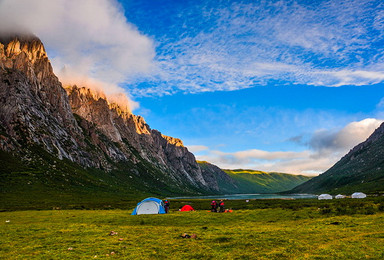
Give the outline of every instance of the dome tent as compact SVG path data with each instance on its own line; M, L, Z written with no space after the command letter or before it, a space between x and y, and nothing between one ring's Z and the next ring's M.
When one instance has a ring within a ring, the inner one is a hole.
M352 194L351 197L352 198L366 198L366 194L365 194L361 192L356 192Z
M189 205L185 205L179 210L182 211L194 211L193 207Z
M164 206L163 201L157 198L147 198L137 204L136 208L133 210L132 215L149 214L165 214L166 212Z
M346 197L345 195L339 194L335 196L335 199L342 199Z
M323 200L332 199L332 196L328 194L322 194L318 196L318 200Z

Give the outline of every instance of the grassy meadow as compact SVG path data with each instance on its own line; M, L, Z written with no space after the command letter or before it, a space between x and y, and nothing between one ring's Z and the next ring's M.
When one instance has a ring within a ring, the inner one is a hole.
M235 210L231 213L213 213L208 211L209 201L202 200L180 201L171 201L171 212L166 215L148 215L130 216L131 210L41 210L0 212L0 259L93 259L97 258L142 259L314 259L384 259L384 199L373 199L321 202L314 200L303 200L287 201L277 200L231 201L226 201L227 206ZM195 212L178 212L178 207L188 203L195 207ZM183 233L196 234L197 238L181 238ZM110 236L111 231L118 233ZM338 210L342 206L346 211Z

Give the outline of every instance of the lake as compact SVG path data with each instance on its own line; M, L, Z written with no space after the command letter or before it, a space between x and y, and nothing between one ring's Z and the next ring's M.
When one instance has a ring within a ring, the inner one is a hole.
M257 199L300 199L317 198L317 196L312 194L287 194L283 195L279 194L231 194L229 195L220 195L198 196L191 196L173 197L169 197L166 199L219 199L236 200Z

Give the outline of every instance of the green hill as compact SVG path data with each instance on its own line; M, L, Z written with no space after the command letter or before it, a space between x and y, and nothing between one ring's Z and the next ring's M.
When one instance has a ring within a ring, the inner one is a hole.
M272 193L286 191L291 189L304 182L308 181L312 177L307 176L273 172L265 172L253 170L247 170L238 169L234 170L224 170L236 183L240 192L243 193Z

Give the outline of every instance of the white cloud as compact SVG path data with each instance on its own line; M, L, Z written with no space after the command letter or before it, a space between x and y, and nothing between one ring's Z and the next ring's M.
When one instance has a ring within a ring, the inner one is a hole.
M367 85L381 83L384 79L384 71L379 71L357 70L356 71L350 70L337 70L333 71L318 71L313 73L319 74L320 78L324 77L323 83L327 85L336 87L346 85Z
M349 123L343 128L339 130L319 130L313 133L311 139L307 144L309 149L301 151L273 151L273 152L254 149L229 153L216 150L207 150L205 154L195 156L200 160L208 161L219 166L220 168L229 169L241 168L268 171L286 172L287 173L314 175L326 171L352 148L358 144L366 140L384 121L372 118L368 118L363 120ZM303 142L301 136L292 138L299 142Z
M122 9L116 0L84 0L80 1L70 0L2 0L0 4L0 32L32 32L42 40L47 49L56 73L68 83L73 83L78 77L89 78L103 86L105 92L114 94L125 91L116 86L123 82L127 82L138 74L147 73L153 69L153 59L155 55L153 41L141 33L131 24L127 22ZM72 79L67 75L63 75L62 70L64 66L69 70L77 72ZM131 108L136 105L130 104Z
M345 153L359 143L364 141L373 133L375 129L379 127L384 121L372 118L368 118L357 122L352 122L347 125L342 129L338 131L322 129L315 132L309 142L309 145L313 150L318 151L330 150L336 152L334 151Z
M187 147L190 152L195 153L196 153L209 150L210 149L206 146L202 145L188 145Z
M282 151L276 152L270 152L254 149L250 150L237 152L232 154L233 157L239 160L246 160L246 161L251 159L262 160L266 160L270 161L275 160L294 159L303 157L304 156L308 156L308 152L280 152Z
M331 163L328 158L314 158L312 152L308 150L297 152L290 151L288 152L279 151L271 152L259 150L247 150L245 151L240 151L232 153L226 153L219 151L209 151L209 153L204 155L196 155L197 159L200 160L208 161L224 169L234 169L238 168L247 169L252 169L266 171L273 171L297 174L305 174L312 175L317 174L324 170L324 165L328 165Z
M380 109L384 108L384 96L376 106L376 108Z

